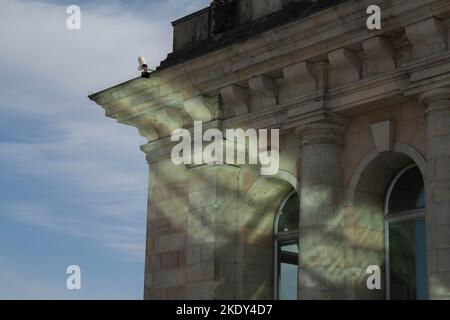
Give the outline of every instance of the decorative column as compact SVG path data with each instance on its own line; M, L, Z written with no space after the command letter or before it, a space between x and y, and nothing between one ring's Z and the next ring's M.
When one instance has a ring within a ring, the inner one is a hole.
M426 221L427 239L429 299L450 299L450 88L440 88L431 90L422 94L421 100L427 108L426 112L427 128L427 171L425 184L426 200Z
M302 161L299 174L301 178L300 223L299 229L300 233L299 242L300 253L299 258L299 292L298 296L300 300L319 299L342 299L348 296L345 290L346 269L344 264L345 258L345 246L342 239L343 230L340 224L340 206L342 202L343 187L342 182L342 147L344 143L345 118L332 114L325 114L323 120L309 124L303 125L296 132L301 137L302 153Z

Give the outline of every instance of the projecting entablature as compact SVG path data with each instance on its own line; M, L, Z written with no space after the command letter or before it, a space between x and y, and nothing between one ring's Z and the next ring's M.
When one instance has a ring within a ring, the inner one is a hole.
M349 116L413 99L428 85L443 80L441 70L448 70L448 29L450 14L450 5L441 1L396 1L395 7L390 1L375 1L383 11L382 30L369 30L366 25L366 6L360 1L337 1L334 6L324 6L310 11L311 17L294 19L251 35L244 39L237 38L218 47L212 47L194 39L192 45L185 47L176 39L173 54L147 79L138 78L91 96L91 98L105 109L107 115L120 121L137 127L140 133L151 141L164 138L177 128L190 128L194 121L207 121L220 120L226 126L245 126L253 121L280 127L295 125L296 121L312 119L311 115L317 112L333 111ZM204 21L200 17L207 11L202 11L174 23L175 30L181 26L200 27ZM228 32L235 27L224 22L210 35L213 42L229 41ZM251 7L256 18L251 21L270 18ZM269 10L283 11L283 5ZM233 11L242 9L239 4ZM221 36L215 34L219 29Z

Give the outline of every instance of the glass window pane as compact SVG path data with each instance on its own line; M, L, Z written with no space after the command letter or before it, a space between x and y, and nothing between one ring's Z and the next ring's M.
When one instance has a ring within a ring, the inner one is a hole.
M299 197L296 193L291 196L280 210L278 221L278 232L282 232L298 230L299 218Z
M416 288L415 287L415 262L416 258L415 241L415 226L414 221L407 221L409 222L393 223L391 224L389 230L389 249L390 271L390 295L393 300L411 300L415 299Z
M417 219L389 224L389 247L390 281L390 295L392 300L402 300L427 299L427 281L426 258L425 225L423 219Z
M298 262L298 246L297 241L291 241L289 242L281 243L279 246L279 253L278 268L279 272L278 289L278 298L281 300L297 300L297 284Z
M414 167L403 174L397 181L391 193L389 201L389 213L392 213L424 208L424 185L422 176L420 171L418 167Z
M419 300L424 300L428 299L428 292L427 269L427 264L426 241L426 234L425 219L417 219L415 224L416 226L416 276L417 290L417 294L416 298Z

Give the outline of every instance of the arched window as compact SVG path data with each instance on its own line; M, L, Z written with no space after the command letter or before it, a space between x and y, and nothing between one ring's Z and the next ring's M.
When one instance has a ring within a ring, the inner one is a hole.
M299 221L299 197L295 190L287 195L281 203L276 215L274 226L274 295L276 299L283 300L297 300L298 257L299 253L298 235Z
M419 168L411 164L399 172L392 182L387 193L385 208L386 269L387 299L402 300L427 299L428 297L425 219L424 182Z

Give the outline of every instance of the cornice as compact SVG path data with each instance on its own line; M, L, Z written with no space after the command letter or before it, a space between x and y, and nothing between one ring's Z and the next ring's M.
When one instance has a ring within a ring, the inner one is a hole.
M254 127L290 129L303 124L320 120L324 111L350 115L360 106L378 107L417 98L422 92L450 84L450 51L440 51L432 53L421 59L413 59L406 63L396 64L394 48L391 41L383 36L377 37L380 33L368 31L361 19L365 17L364 3L359 1L356 7L350 7L354 0L312 16L306 20L293 22L249 40L186 62L170 68L153 72L149 79L137 78L90 96L90 98L105 109L106 115L126 124L137 127L140 133L151 141L165 139L173 128L182 127L189 128L194 116L207 120L222 119L225 127L245 127L250 123ZM383 30L387 34L412 23L428 23L429 16L447 13L450 17L450 3L445 4L441 1L429 1L418 6L419 1L377 1L386 12L386 25ZM371 76L363 75L362 60L355 52L363 49L376 58L388 59L390 67L382 72ZM343 69L342 74L346 77L345 68L353 68L354 72L341 84L328 87L328 73L327 58L336 70ZM299 85L309 89L298 93L296 97L279 100L278 91L280 85ZM253 111L250 101L251 93L268 99L275 98L276 105ZM224 114L219 100L213 107L205 100L215 96L218 101L219 93L234 113ZM412 32L423 32L411 27ZM279 75L271 79L272 73ZM425 32L434 32L432 28Z
M245 69L258 67L260 73L262 74L268 71L264 65L273 70L297 62L325 54L330 51L368 39L380 33L367 30L364 18L366 18L364 3L360 1L351 1L315 14L304 20L295 21L264 33L243 43L234 44L228 47L185 62L167 69L154 72L150 79L134 79L92 95L89 97L100 104L110 103L146 88L162 83L176 87L180 86L177 81L184 82L185 89L192 90L196 87L202 87L202 92L211 92L219 89L221 85L233 83L237 81L235 73L245 73ZM438 16L450 11L450 4L445 5L440 1L432 1L419 7L411 5L418 1L395 1L395 5L390 1L371 1L383 7L386 22L383 32L388 33L420 19L424 19L431 16L430 6L436 5L433 15ZM212 74L210 70L219 65L229 65L229 70L223 69L216 80L205 77L207 85L203 85L198 75L205 74ZM296 54L298 61L291 55L297 51L312 46L316 46L314 50L310 49L302 55ZM329 24L318 25L309 21L325 21ZM346 41L336 41L339 36L344 36ZM281 65L274 64L273 60L284 61ZM342 22L349 21L347 28L342 27ZM184 78L188 78L193 82L186 85ZM241 65L244 60L250 61L245 66ZM330 14L335 19L326 19ZM268 36L275 33L278 37ZM274 54L267 58L267 53ZM328 38L332 43L326 43ZM292 38L291 33L297 34ZM287 59L281 59L283 55ZM357 33L351 34L352 30ZM259 60L258 56L264 57Z

